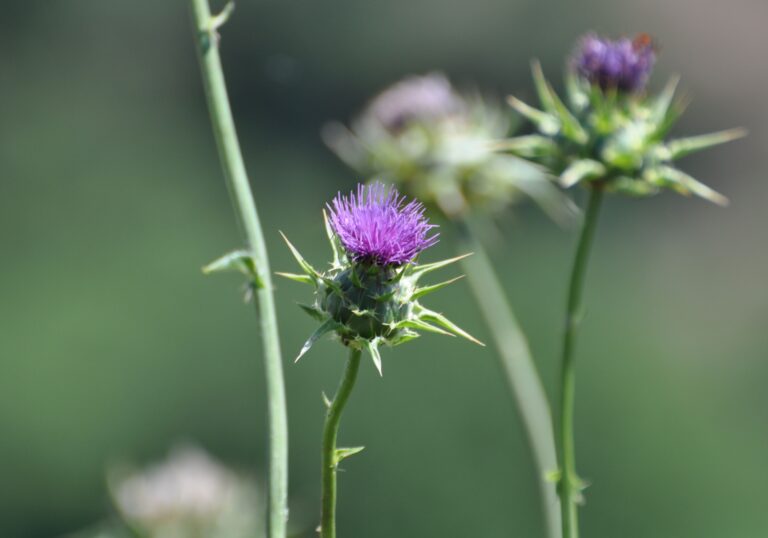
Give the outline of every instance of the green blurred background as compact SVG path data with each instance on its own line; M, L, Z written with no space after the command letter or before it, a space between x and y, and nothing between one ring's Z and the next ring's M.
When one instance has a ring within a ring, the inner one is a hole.
M583 513L583 536L595 538L757 538L768 536L768 330L768 218L764 169L768 84L766 65L768 2L683 0L554 2L526 0L308 1L238 1L236 15L223 30L223 57L239 129L275 269L295 269L276 231L283 230L315 264L327 259L320 211L325 200L357 179L320 143L319 130L327 119L349 119L373 92L406 74L442 69L461 86L532 97L527 60L536 55L555 81L576 36L591 29L612 34L650 32L662 45L655 86L677 71L693 101L677 132L690 134L735 126L748 127L751 137L690 159L682 166L732 199L728 210L669 194L642 201L611 199L604 215L588 283L589 310L579 349L577 439L580 471L591 483ZM4 1L0 21L0 464L0 537L52 538L97 521L110 511L103 471L113 460L151 461L179 440L195 440L226 462L265 473L265 400L258 341L251 307L242 304L237 276L203 277L200 266L239 244L203 101L186 2ZM367 451L345 463L340 488L340 533L348 537L538 537L541 528L531 461L492 349L429 335L386 355L384 380L366 365L341 429L342 444L366 444ZM492 254L527 332L549 390L553 394L566 278L575 232L557 228L530 207L501 222L505 238L493 246ZM290 360L314 325L292 303L307 299L307 289L280 281L277 294L289 397L292 522L309 538L317 521L322 391L332 391L342 368L343 352L327 341L296 366ZM434 297L430 302L482 338L488 338L464 283ZM448 232L429 258L453 254L452 238Z

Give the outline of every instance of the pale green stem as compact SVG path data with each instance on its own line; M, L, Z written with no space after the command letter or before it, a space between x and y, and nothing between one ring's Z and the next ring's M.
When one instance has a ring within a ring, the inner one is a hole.
M234 124L219 54L217 26L223 22L222 17L212 17L207 0L191 0L199 56L204 86L214 134L226 181L238 219L257 270L261 286L254 285L263 348L268 408L269 451L268 516L267 526L270 538L285 538L287 525L288 445L287 414L281 356L271 274L264 238L247 175Z
M507 300L505 292L469 220L458 223L461 239L461 252L473 252L472 256L463 259L462 263L472 292L494 340L510 391L516 403L516 409L522 424L535 465L539 492L541 499L546 538L561 538L561 528L559 503L554 483L549 476L557 469L556 449L549 404L526 339Z
M574 439L574 424L575 370L573 356L578 326L582 316L582 294L589 253L594 238L603 192L602 186L598 183L591 188L589 199L570 278L562 353L561 392L561 405L559 437L561 472L559 484L564 538L578 538L578 505L581 501L581 484L576 471Z
M321 515L320 538L336 538L336 516L337 473L338 459L336 442L341 416L355 383L361 359L361 350L351 349L345 371L334 398L327 410L323 434L321 479L322 483Z

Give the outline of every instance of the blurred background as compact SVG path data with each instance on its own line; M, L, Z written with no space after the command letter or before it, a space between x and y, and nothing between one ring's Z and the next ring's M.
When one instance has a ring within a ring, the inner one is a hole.
M683 0L554 2L525 0L309 1L239 0L235 16L223 29L222 53L239 131L276 271L296 269L276 231L281 230L317 265L328 259L320 210L327 199L358 180L320 143L319 130L327 120L351 118L373 93L404 75L441 69L461 87L532 98L528 61L535 55L555 82L576 37L590 29L614 35L647 31L662 45L654 87L676 72L693 101L676 132L690 134L737 126L749 128L750 138L692 157L680 166L731 198L729 209L669 194L644 200L610 199L603 216L587 287L589 309L578 351L577 442L580 473L591 483L583 513L583 535L594 538L757 538L768 536L768 390L768 285L767 183L764 177L768 83L765 60L768 2ZM113 461L156 461L177 441L196 441L223 462L265 476L265 402L259 343L251 307L243 304L238 276L203 277L199 267L240 244L208 122L186 2L27 1L3 3L0 38L0 537L53 538L98 522L111 512L104 472ZM366 452L345 462L340 488L340 534L349 537L537 537L541 531L533 468L493 350L428 335L403 348L385 351L383 380L366 364L341 428L342 445L366 445ZM533 208L524 208L502 221L503 238L491 251L530 341L551 396L555 384L566 276L574 244L574 231L559 229ZM290 360L315 324L292 304L309 296L298 283L277 282L291 424L291 519L298 536L312 537L318 519L321 392L334 390L345 356L332 342L323 342L297 366ZM482 339L488 338L464 283L434 296L429 302ZM430 260L453 254L453 238L446 232Z

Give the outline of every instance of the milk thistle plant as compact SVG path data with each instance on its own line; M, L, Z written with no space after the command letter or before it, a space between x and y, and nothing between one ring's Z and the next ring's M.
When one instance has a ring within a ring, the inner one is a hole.
M303 310L321 323L298 353L297 362L323 335L332 334L350 351L347 365L334 399L326 402L327 407L322 446L322 492L320 538L334 538L336 534L336 473L340 460L359 452L363 448L337 448L336 443L341 415L354 386L363 352L367 352L378 372L382 375L381 345L396 346L419 336L418 330L461 336L475 343L481 343L442 315L421 305L418 299L451 283L456 279L437 284L420 286L419 281L424 275L455 262L458 258L427 264L416 264L418 254L437 242L437 235L424 215L424 206L415 200L409 202L394 189L378 182L366 187L362 185L347 196L339 194L327 208L326 229L333 256L329 269L322 272L313 268L290 242L286 241L303 272L299 274L279 273L287 278L312 285L315 291L314 305L302 305Z
M461 260L471 288L491 332L537 468L547 537L560 537L560 513L554 484L545 477L557 468L555 442L548 402L526 340L479 238L482 216L492 216L527 198L532 199L557 221L570 222L577 213L573 204L553 183L542 168L516 156L498 153L493 147L509 133L513 123L511 115L476 95L466 96L458 93L442 74L407 77L375 97L349 128L335 122L324 129L324 139L340 158L357 171L395 184L409 195L423 201L432 212L452 224L458 233L460 251L472 251L475 255Z
M645 91L656 57L656 51L649 37L643 34L634 39L610 40L591 34L581 38L566 73L566 101L561 100L545 78L538 63L533 63L533 76L541 108L536 109L513 97L508 102L536 126L537 134L512 138L504 144L507 150L547 167L565 188L581 184L590 193L570 278L562 353L561 394L558 434L559 459L558 488L561 500L563 531L565 538L578 537L577 505L582 499L583 483L576 474L573 434L574 382L574 346L582 309L582 291L588 258L604 193L611 192L634 196L648 196L666 188L684 194L693 194L720 205L727 204L726 198L674 166L673 161L683 156L741 137L744 132L737 129L686 138L666 140L667 134L682 112L683 106L673 98L678 79L672 79L658 96Z

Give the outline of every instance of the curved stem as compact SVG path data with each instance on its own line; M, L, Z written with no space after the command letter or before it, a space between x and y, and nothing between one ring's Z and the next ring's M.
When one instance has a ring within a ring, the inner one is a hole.
M521 421L536 468L546 536L548 538L561 538L560 510L555 485L547 476L557 469L555 441L549 404L526 339L507 300L503 287L499 281L470 221L459 221L458 225L461 237L461 252L475 253L461 261L473 294L494 340L510 391L516 403L516 409Z
M564 538L578 538L578 528L577 505L581 500L581 485L575 467L574 430L573 422L574 416L575 373L573 355L578 326L581 318L582 308L582 293L589 254L595 232L603 191L599 184L595 184L591 189L584 222L578 244L570 278L562 353L561 392L561 406L559 436L561 471L559 484Z
M254 283L263 347L268 407L269 437L269 461L268 530L270 538L285 538L287 524L288 450L287 414L281 356L273 291L266 246L240 148L231 111L219 53L217 28L223 23L231 8L216 17L211 16L208 0L191 0L192 9L203 81L213 130L227 185L239 222L254 260L260 283Z
M361 350L352 349L342 378L333 401L328 408L324 425L322 451L322 470L321 475L322 487L320 538L336 538L336 495L337 489L336 474L339 461L336 444L341 415L354 386L360 364Z

